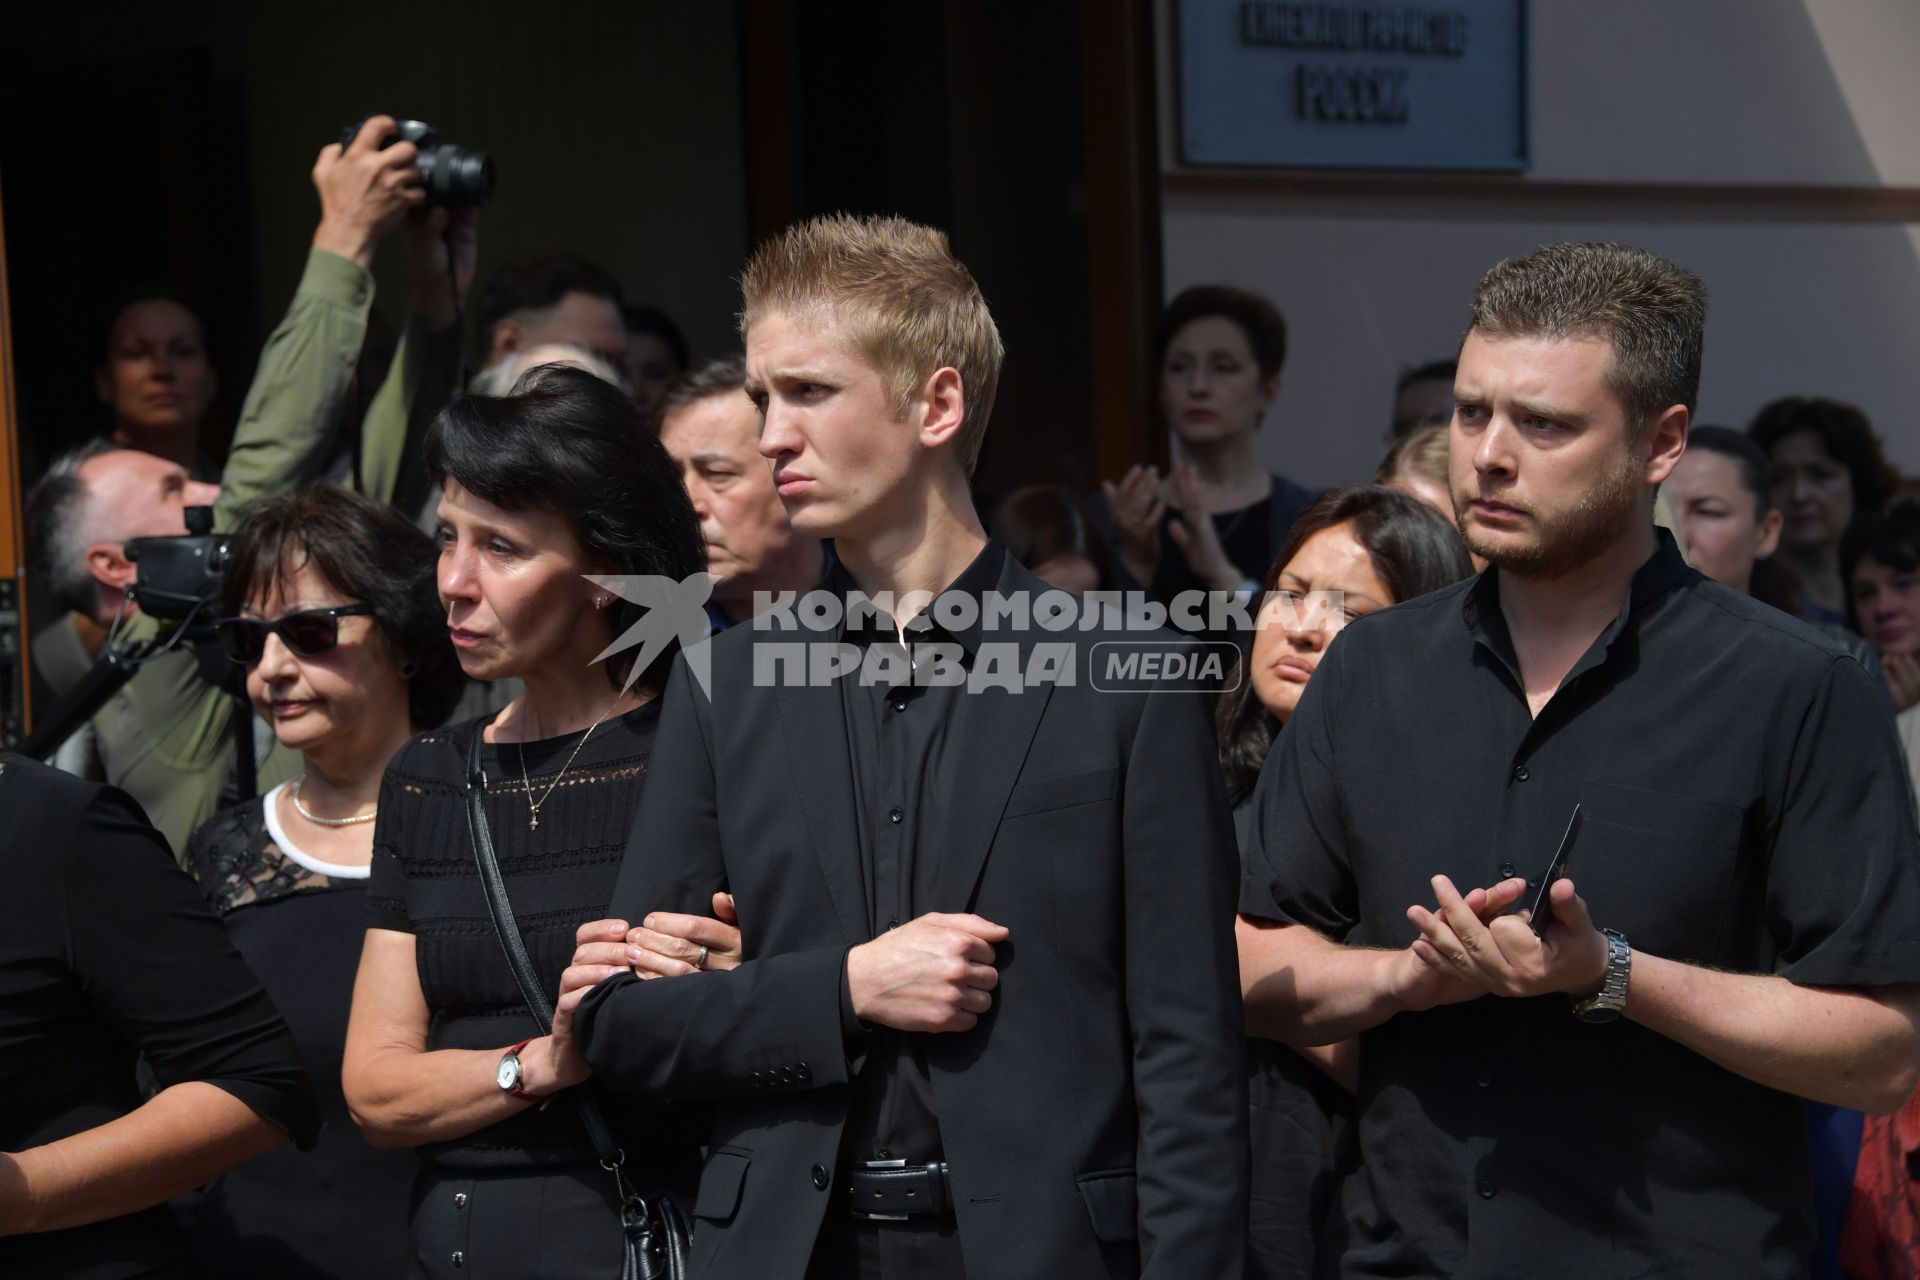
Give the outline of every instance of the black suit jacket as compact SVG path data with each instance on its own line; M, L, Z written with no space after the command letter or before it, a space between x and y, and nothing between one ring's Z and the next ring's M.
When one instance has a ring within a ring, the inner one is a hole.
M968 817L922 853L939 859L932 911L976 912L1008 928L993 1007L970 1032L929 1036L927 1057L968 1274L1000 1280L1107 1276L1238 1277L1246 1222L1244 1035L1232 926L1238 866L1205 696L1166 688L1105 693L1089 681L1095 643L1139 634L996 630L983 641L1017 644L1024 661L1043 643L1073 647L1074 682L966 694L954 712L971 764L950 780ZM741 626L711 640L711 703L679 659L666 694L658 746L610 912L637 921L650 909L708 913L713 891L735 894L748 961L735 970L644 982L617 976L588 993L577 1024L590 1063L610 1087L720 1104L695 1211L694 1271L705 1280L801 1278L829 1201L855 1061L842 1034L841 981L848 948L869 939L841 695L837 687L768 687L766 653L756 688L755 650L830 637ZM1047 587L1008 558L998 590L1041 594ZM1158 632L1162 647L1188 643Z

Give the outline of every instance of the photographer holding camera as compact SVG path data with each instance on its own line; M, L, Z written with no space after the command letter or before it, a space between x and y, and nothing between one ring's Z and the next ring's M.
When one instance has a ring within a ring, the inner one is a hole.
M99 441L58 459L27 498L27 535L37 567L58 601L74 613L53 625L73 629L90 654L148 646L175 629L140 609L126 591L140 576L124 545L131 539L185 534L185 507L212 504L214 531L232 529L238 509L249 501L289 490L319 474L329 459L348 398L375 290L369 267L378 240L405 221L411 282L410 320L388 376L368 413L356 451L363 492L379 501L407 501L401 489L416 441L409 424L424 422L452 390L460 371L457 319L473 274L476 209L445 207L445 186L422 171L419 146L401 136L392 116L373 116L362 123L351 144L324 147L312 171L322 213L293 303L266 343L217 487L194 483L181 465ZM222 807L235 766L231 695L207 678L191 644L159 647L92 718L104 780L134 796L179 857L189 833ZM298 769L298 759L277 748L260 765L262 785L283 781ZM208 600L197 621L210 621Z

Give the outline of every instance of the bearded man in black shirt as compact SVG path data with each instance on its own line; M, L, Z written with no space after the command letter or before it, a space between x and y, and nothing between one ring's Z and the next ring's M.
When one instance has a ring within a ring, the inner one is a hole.
M1920 1068L1914 983L1920 982L1920 848L1886 695L1834 640L1693 572L1650 518L1656 488L1683 454L1698 384L1706 297L1695 276L1650 254L1613 245L1557 244L1495 267L1480 282L1459 362L1450 439L1455 510L1468 546L1492 565L1480 578L1360 620L1327 655L1263 773L1241 909L1241 959L1251 1029L1304 1046L1360 1037L1360 1170L1347 1181L1324 1254L1340 1277L1804 1277L1813 1240L1801 1097L1886 1113L1906 1101ZM1571 862L1530 918L1563 841Z

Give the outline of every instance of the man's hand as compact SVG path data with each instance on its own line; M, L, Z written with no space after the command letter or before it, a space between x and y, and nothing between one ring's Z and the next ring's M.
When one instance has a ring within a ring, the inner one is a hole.
M642 979L664 976L683 976L703 970L734 969L743 959L741 936L731 894L717 893L713 895L714 918L672 913L650 913L639 926L627 932L625 960Z
M477 253L478 209L470 207L461 209L417 208L406 219L406 237L411 293L410 311L435 332L452 325L471 290Z
M1211 516L1203 510L1198 478L1191 464L1173 467L1169 480L1182 515L1168 525L1169 535L1183 554L1192 572L1213 590L1236 591L1247 577L1229 559L1220 541Z
M1397 953L1385 976L1388 996L1395 1006L1406 1012L1418 1012L1444 1005L1462 1003L1485 996L1486 989L1445 968L1430 964L1419 954L1423 939L1417 939L1413 944ZM1479 921L1486 922L1498 918L1518 901L1525 889L1525 880L1513 879L1486 889L1474 889L1465 898L1466 907Z
M1882 654L1881 662L1897 712L1903 712L1920 703L1920 657L1912 654Z
M312 244L370 268L376 243L412 207L421 205L426 199L417 162L417 147L404 140L382 150L379 144L392 133L396 123L390 115L369 117L347 149L332 143L320 151L311 175L321 202L322 214Z
M1408 918L1422 934L1411 946L1416 955L1439 974L1497 996L1520 998L1559 992L1585 997L1598 991L1604 982L1608 952L1606 939L1593 923L1571 880L1555 882L1549 895L1552 918L1541 935L1536 937L1525 913L1483 919L1445 876L1435 876L1432 882L1439 911L1409 906ZM1510 879L1486 891L1490 900L1517 901L1526 881Z
M1102 487L1117 537L1119 555L1125 568L1142 587L1149 586L1157 570L1160 553L1160 523L1166 509L1160 476L1153 466L1134 465L1118 483L1103 481Z
M993 945L1008 938L1009 930L975 915L929 913L850 950L847 960L848 987L855 1015L862 1021L905 1031L952 1032L970 1030L989 1006L998 981Z

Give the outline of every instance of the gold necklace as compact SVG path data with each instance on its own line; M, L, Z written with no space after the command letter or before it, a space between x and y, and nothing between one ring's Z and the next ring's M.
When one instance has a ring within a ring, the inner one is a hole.
M377 816L377 810L361 815L338 819L322 817L308 810L301 800L301 790L305 778L304 774L293 779L290 788L290 796L293 806L301 817L317 825L336 828L362 824L374 821Z
M563 779L594 730L611 715L622 695L616 695L615 700L601 717L590 725L576 745L567 762L558 773L537 802L533 798L524 755L524 743L517 743L530 812L529 831L537 830L540 810Z

